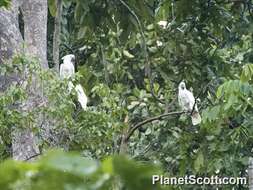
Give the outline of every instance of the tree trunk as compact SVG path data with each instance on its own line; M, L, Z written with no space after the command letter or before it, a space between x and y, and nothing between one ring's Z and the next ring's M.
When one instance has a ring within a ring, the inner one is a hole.
M26 55L38 58L42 68L46 69L48 68L47 57L47 0L25 0L22 5L22 9L24 24L24 31L25 51ZM31 128L26 126L26 129L18 128L14 132L12 148L13 146L13 158L17 160L29 160L36 155L41 154L38 145L38 141ZM39 101L43 100L43 93L41 90L40 81L37 80L37 76L34 76L30 94L28 99L23 109L27 110L31 110L35 108L38 100ZM43 117L39 114L36 119L36 127L43 127Z
M12 58L14 54L21 52L21 46L23 41L18 25L18 16L17 18L18 9L16 6L18 2L14 1L13 2L10 9L9 10L3 9L5 8L0 8L0 64L4 64L4 63ZM0 91L4 91L12 82L17 81L19 77L15 75L7 76L0 75Z
M25 53L38 58L43 68L48 68L47 59L47 0L12 0L12 4L10 10L7 10L3 8L0 9L0 64L2 64L13 57L17 53L22 51L23 43L25 46ZM29 127L23 128L15 126L12 133L12 150L13 158L17 160L26 160L40 153L39 150L36 137ZM22 109L27 110L32 110L36 106L37 97L43 97L41 90L37 90L41 87L36 87L36 75L34 85L31 90L33 91ZM21 76L0 76L0 90L3 91L13 82L19 80ZM18 21L18 14L19 6L22 6L23 17L24 21L24 42L22 36L19 30ZM40 115L38 117L38 121L36 121L36 127L39 127L43 121Z
M0 64L7 64L7 61L12 59L15 54L22 52L22 48L23 42L22 36L19 30L18 21L18 9L21 1L12 0L11 8L8 10L1 8L0 11ZM13 127L12 140L12 150L13 158L19 160L24 160L28 157L37 153L37 146L35 146L35 140L34 135L30 132L25 130L21 130L18 126ZM4 91L14 82L19 80L22 76L12 75L4 76L0 76L0 91Z
M124 135L121 140L121 143L119 149L119 154L123 155L127 154L128 146L128 142L126 140Z
M23 2L22 9L24 20L24 39L26 47L26 53L31 55L37 57L41 63L42 68L48 68L47 57L47 17L48 11L47 0L27 0Z
M62 0L57 0L57 12L55 18L54 28L53 51L53 55L54 67L57 72L59 71L59 58L60 42L61 25L62 9Z

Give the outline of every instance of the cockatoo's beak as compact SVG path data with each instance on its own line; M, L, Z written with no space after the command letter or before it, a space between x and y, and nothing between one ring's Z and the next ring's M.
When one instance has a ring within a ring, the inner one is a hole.
M75 63L75 57L74 55L71 59L71 61L74 65Z

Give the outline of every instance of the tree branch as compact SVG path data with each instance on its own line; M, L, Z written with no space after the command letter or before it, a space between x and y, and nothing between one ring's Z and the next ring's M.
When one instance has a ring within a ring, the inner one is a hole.
M160 120L169 116L176 115L180 115L186 113L185 111L175 111L173 112L166 113L156 116L152 117L138 123L132 127L130 129L124 139L124 140L126 143L129 139L137 129L144 125L152 122L158 120Z
M32 159L37 157L41 155L41 153L39 153L34 155L33 155L25 159L24 161L30 161Z

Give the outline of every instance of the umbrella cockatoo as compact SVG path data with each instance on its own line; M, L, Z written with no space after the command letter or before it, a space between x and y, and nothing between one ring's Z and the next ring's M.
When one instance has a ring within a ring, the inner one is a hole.
M198 111L197 104L195 103L195 99L192 92L186 89L185 81L184 83L183 81L179 84L178 91L178 99L179 105L183 111L187 111L187 112L191 113L192 124L195 125L201 123L201 117Z
M75 73L75 56L72 54L68 54L70 55L67 55L62 58L63 60L63 62L60 66L60 76L62 79L66 79L70 80L68 83L68 88L69 92L71 92L73 88L74 88L77 94L77 96L78 100L81 105L84 111L85 110L87 109L87 105L88 99L85 93L84 92L83 87L79 84L76 85L75 88L74 87L74 85L71 80L71 77L73 77Z

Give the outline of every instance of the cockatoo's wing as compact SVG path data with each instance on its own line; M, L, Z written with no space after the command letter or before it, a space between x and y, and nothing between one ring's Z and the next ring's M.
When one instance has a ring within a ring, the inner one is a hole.
M60 65L60 77L63 78L69 78L73 76L74 76L74 67L72 63L71 62L67 63L69 62L65 63L64 63Z
M187 98L186 100L185 96L183 92L179 92L178 97L179 107L180 105L181 110L186 111L187 111L186 106L188 103L187 102Z
M192 111L193 107L195 103L195 99L192 92L186 89L185 91L185 95L188 102L188 107L186 108L190 111Z
M70 82L69 80L68 85L68 92L71 93L71 92L74 88L74 86L71 80Z
M194 125L196 125L201 123L201 117L199 113L199 112L194 111L191 116L193 126Z
M179 104L182 110L192 113L192 115L191 116L193 125L196 125L200 123L201 122L201 118L198 111L197 104L195 103L195 99L193 93L191 91L187 90L184 83L180 83L179 88L178 96ZM194 111L193 109L194 106Z
M79 84L77 84L75 88L76 92L77 92L77 96L78 100L81 105L81 107L84 109L82 110L86 110L87 109L87 105L88 99L85 93L84 92L84 91L81 85Z
M197 102L194 101L196 101L194 97L192 92L187 90L186 89L186 93L189 100L189 107L188 107L191 114L192 123L193 125L197 125L197 124L201 123L201 117L198 111Z
M62 63L60 66L60 76L63 80L64 76L64 68Z
M194 98L192 94L192 93L185 89L186 90L179 90L178 98L179 102L179 104L182 110L187 111L191 111L194 103Z

